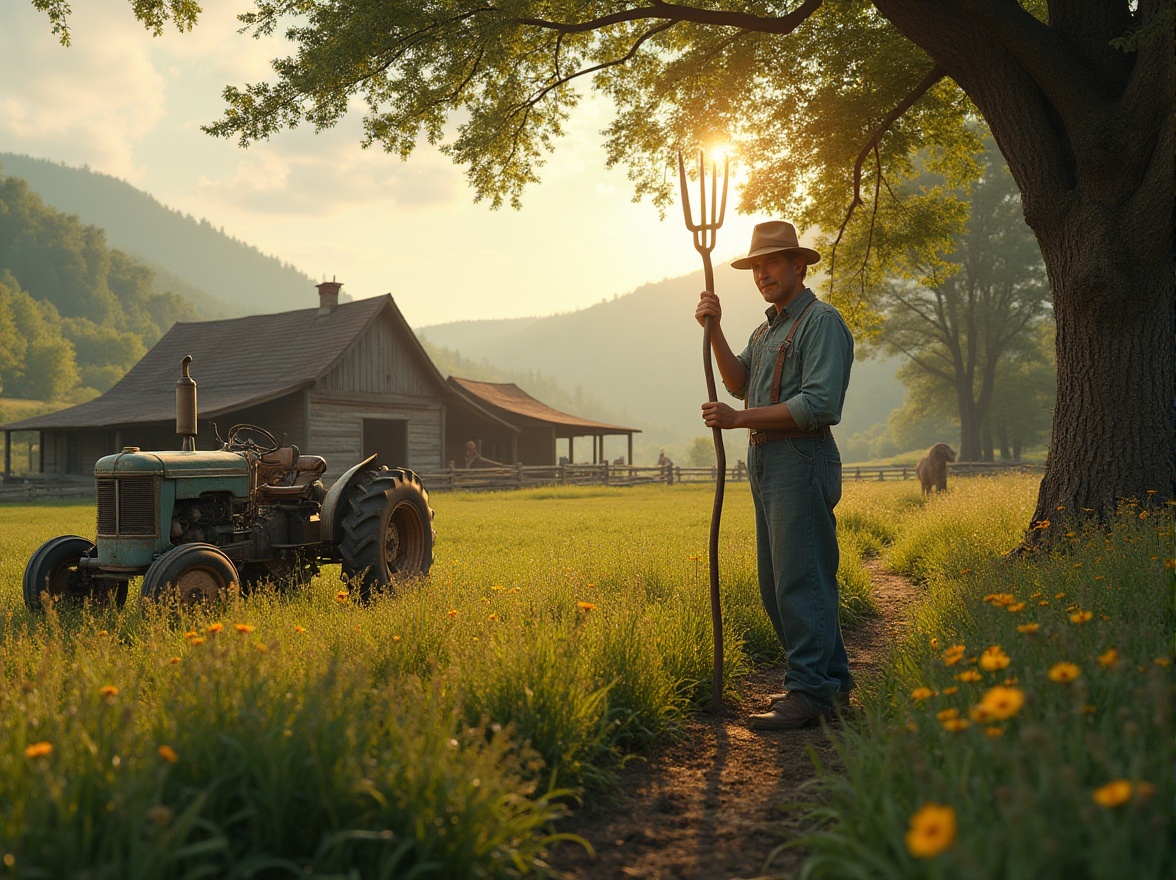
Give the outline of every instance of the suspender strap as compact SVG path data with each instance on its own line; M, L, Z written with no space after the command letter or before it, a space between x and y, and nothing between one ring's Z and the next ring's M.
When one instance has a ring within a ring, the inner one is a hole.
M782 379L782 373L785 360L790 352L793 338L803 318L807 312L818 300L813 299L805 307L796 318L789 330L782 345L779 350L775 364L770 396L770 403L775 404L780 403L780 387Z

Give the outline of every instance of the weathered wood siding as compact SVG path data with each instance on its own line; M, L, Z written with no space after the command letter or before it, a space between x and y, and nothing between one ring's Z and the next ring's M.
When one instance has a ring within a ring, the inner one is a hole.
M385 394L435 400L441 392L435 379L416 351L401 343L389 317L384 315L372 322L356 340L340 360L318 383L318 389L342 393Z
M363 419L401 419L407 421L408 461L385 464L406 466L415 470L441 469L442 463L444 405L437 399L416 399L383 395L337 395L317 390L310 395L310 441L306 450L325 457L328 463L327 479L333 480L362 458Z

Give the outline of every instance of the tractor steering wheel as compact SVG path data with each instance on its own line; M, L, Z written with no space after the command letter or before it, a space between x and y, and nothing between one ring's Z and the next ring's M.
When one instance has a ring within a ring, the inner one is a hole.
M239 424L231 427L228 432L225 447L229 450L253 450L263 454L277 450L279 445L275 437L266 429L250 424Z

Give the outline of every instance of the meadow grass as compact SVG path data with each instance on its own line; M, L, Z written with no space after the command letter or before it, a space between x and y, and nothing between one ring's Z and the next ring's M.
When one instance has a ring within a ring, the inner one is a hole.
M437 558L430 576L360 606L331 567L302 590L263 590L204 609L146 608L133 596L124 609L57 609L30 616L20 598L24 561L49 536L93 533L92 505L0 506L0 821L0 859L17 876L157 877L336 876L504 877L542 868L554 821L579 794L606 791L625 757L677 732L684 717L709 701L712 658L706 548L712 489L700 485L436 495ZM868 709L842 739L844 774L831 776L811 820L809 875L839 877L1158 877L1171 867L1172 738L1171 607L1163 560L1171 554L1171 518L1134 507L1108 532L1089 532L1067 556L1010 563L999 561L1030 517L1036 481L1007 476L954 481L951 493L923 502L914 483L848 483L840 508L842 619L848 630L873 608L863 560L878 556L919 580L921 596L884 677L865 688ZM746 485L729 485L720 548L729 697L739 675L781 653L758 599L751 506ZM913 816L946 816L957 829L938 855L925 856L937 839ZM1065 684L1050 677L1060 663L1074 663L1080 675ZM998 684L1017 693L995 701L983 696Z
M920 581L922 597L884 678L867 695L867 712L845 732L839 748L845 768L825 777L822 804L809 807L813 831L795 844L811 850L803 876L843 878L1011 878L1068 880L1171 877L1176 871L1176 825L1173 820L1173 531L1171 508L1151 507L1145 499L1124 505L1115 522L1066 536L1068 548L1043 558L1004 559L1000 552L1014 546L1032 510L1032 485L1006 481L996 493L990 480L955 481L951 492L907 513L885 558Z
M157 877L332 876L505 877L540 866L553 821L580 792L606 790L623 758L675 733L685 716L710 699L712 657L707 548L711 487L657 486L628 490L591 488L436 496L436 562L429 577L360 606L332 566L304 589L262 590L205 608L145 607L134 583L125 609L57 608L32 616L23 607L20 584L24 564L42 541L60 534L93 535L92 505L0 506L0 780L0 858L20 876ZM779 659L779 645L761 608L755 572L754 528L746 485L729 487L720 551L728 690L755 662ZM878 552L873 513L844 528L843 619L848 624L873 610L859 554Z

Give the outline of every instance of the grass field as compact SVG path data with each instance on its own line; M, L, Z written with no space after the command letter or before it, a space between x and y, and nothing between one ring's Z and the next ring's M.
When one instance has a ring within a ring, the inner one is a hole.
M429 578L364 607L351 602L335 570L324 571L305 591L259 593L206 610L149 609L132 600L123 611L64 610L30 618L19 597L23 563L43 540L61 533L93 534L91 506L0 507L0 778L6 781L0 807L0 876L188 877L345 876L497 877L539 870L553 820L579 791L607 789L622 757L674 732L681 718L709 698L711 657L706 550L710 487L652 487L436 496L437 560ZM1013 544L1032 507L1034 483L1025 477L958 481L952 493L925 506L912 484L849 484L840 509L844 623L872 611L862 556L883 554L927 584L925 604L887 679L873 685L867 719L844 738L851 781L829 779L827 798L810 810L814 821L810 870L826 876L936 876L979 876L995 848L1009 864L1035 866L1036 850L987 844L1004 802L1030 811L1047 787L1070 779L1075 828L1040 850L1048 853L1089 831L1088 848L1149 878L1162 860L1133 859L1140 840L1171 841L1171 712L1156 714L1155 699L1173 695L1166 666L1172 622L1163 557L1171 553L1170 519L1126 519L1102 554L1001 569L993 557ZM759 604L748 487L729 486L721 546L728 684L758 661L777 658L778 648ZM992 643L1003 646L1026 700L1015 716L947 735L936 714L949 706L908 696L924 686L941 702L950 686L966 718L965 688L931 642L964 645L964 668ZM911 817L924 802L953 806L957 833L939 855L918 859L904 843ZM1107 698L1096 658L1114 647L1122 661L1123 695ZM1126 803L1108 809L1089 800L1104 776L1132 786ZM1044 689L1050 664L1070 659L1086 673L1073 687ZM1032 655L1008 628L1047 611L1035 636L1015 634L1043 651ZM1047 591L1072 597L1010 615L1008 606ZM1033 751L1034 730L1056 728L1068 747ZM1061 609L1074 603L1095 615L1085 626L1069 624ZM1035 761L1033 796L1023 797L1014 777ZM868 802L854 801L856 774L871 774ZM983 601L984 593L1014 594L1005 606ZM1082 756L1094 727L1098 756ZM1106 590L1096 571L1130 590ZM896 755L919 772L902 774Z

